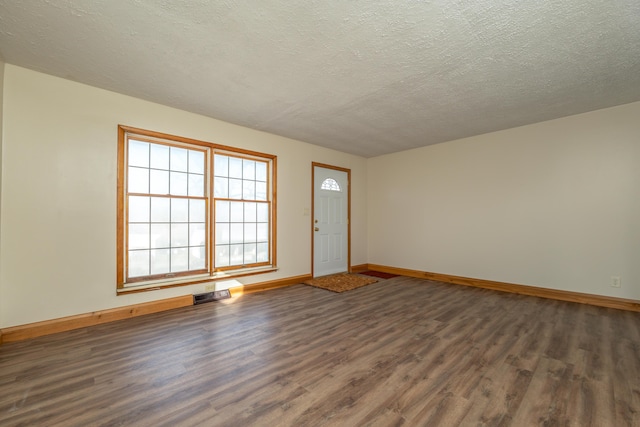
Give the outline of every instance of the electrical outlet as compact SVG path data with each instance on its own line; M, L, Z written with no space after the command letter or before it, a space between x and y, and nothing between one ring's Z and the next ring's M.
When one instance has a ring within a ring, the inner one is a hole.
M621 280L620 276L611 276L611 282L610 286L613 287L620 288L621 286Z
M205 290L206 292L210 292L215 291L215 283L205 284Z

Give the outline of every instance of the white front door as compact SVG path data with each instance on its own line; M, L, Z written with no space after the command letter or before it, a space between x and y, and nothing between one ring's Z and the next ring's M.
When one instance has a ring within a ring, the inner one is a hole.
M348 271L349 255L349 175L347 170L333 168L314 165L313 176L314 201L313 236L313 276L316 277Z

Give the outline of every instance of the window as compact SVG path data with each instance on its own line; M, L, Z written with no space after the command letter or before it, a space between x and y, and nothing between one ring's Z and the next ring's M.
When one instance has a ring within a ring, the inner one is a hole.
M121 126L119 130L118 215L118 288L188 284L209 280L219 272L237 275L268 271L275 266L275 251L273 240L275 225L274 206L275 156Z
M268 162L219 154L214 154L215 239L215 265L223 270L232 267L269 263L269 203L267 197L267 178Z
M336 180L335 180L331 178L326 178L322 183L321 185L321 189L324 190L335 191L340 192L341 190L339 185Z

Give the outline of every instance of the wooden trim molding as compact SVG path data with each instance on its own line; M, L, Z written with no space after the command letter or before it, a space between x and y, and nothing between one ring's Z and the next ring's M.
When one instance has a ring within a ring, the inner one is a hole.
M367 264L370 270L406 276L426 279L435 281L482 288L544 298L585 304L629 311L640 312L640 300L635 300L560 290L486 280L436 273L372 264Z
M357 265L351 266L350 271L352 273L361 273L366 271L369 270L368 264L359 264L361 265Z
M246 294L274 289L299 284L314 277L310 274L297 276L259 283L251 285L246 285L230 288L231 293L234 297Z
M60 332L96 325L109 322L172 309L192 305L193 301L192 294L168 299L98 311L55 319L11 327L2 329L1 333L2 339L2 343L19 341Z
M118 124L117 168L117 190L116 285L118 292L137 292L145 289L129 290L127 284L158 282L158 286L148 286L147 289L158 289L166 287L187 286L201 281L197 278L188 280L203 273L222 271L237 271L246 268L237 265L223 268L216 268L213 261L214 255L214 206L217 199L213 191L213 180L214 156L218 153L240 159L251 159L267 165L268 196L266 200L253 200L259 203L266 203L269 207L269 261L265 263L252 263L248 267L272 266L277 269L277 155L254 151L147 130ZM176 273L149 274L139 277L128 277L127 238L128 230L127 201L130 196L149 196L154 194L146 192L141 193L129 192L127 188L127 147L130 139L172 147L181 147L201 152L204 156L203 163L205 175L209 180L204 193L200 196L155 195L164 198L180 198L186 200L201 200L205 202L207 213L211 218L206 221L208 236L205 247L208 254L208 264L201 270L191 270L186 272ZM161 284L169 280L172 284ZM249 274L262 274L262 271ZM186 280L173 280L182 278Z
M25 340L42 336L96 325L109 322L193 305L193 294L183 296L99 311L60 318L0 329L0 344ZM231 292L234 297L245 294L263 291L298 284L312 278L311 274L287 278L231 288Z

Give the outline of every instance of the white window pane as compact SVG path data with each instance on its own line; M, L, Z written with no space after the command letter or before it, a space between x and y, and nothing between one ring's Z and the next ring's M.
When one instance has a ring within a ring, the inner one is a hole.
M243 194L242 198L246 200L255 200L255 182L253 181L243 181Z
M323 190L334 191L340 192L341 190L339 185L336 180L335 180L331 178L326 178L322 183L320 188Z
M186 173L176 172L170 172L170 194L173 195L185 196L188 195L188 182Z
M216 254L215 261L216 267L222 267L229 266L230 260L230 254L228 245L221 245L216 247Z
M128 248L131 250L136 249L148 249L150 244L149 224L129 224Z
M256 245L255 243L253 244L245 244L244 247L244 264L252 264L256 262Z
M188 162L189 160L188 168L188 172L193 173L200 174L204 174L204 152L192 150L189 150L188 155Z
M170 147L170 171L188 172L188 150L181 148L174 147Z
M188 248L179 248L171 250L171 272L187 271L189 267L189 253Z
M151 224L151 248L170 248L170 224Z
M149 193L149 171L150 170L136 167L129 167L127 181L128 179L128 193Z
M244 203L240 202L230 202L230 222L243 222L244 220Z
M257 226L256 241L261 242L268 242L269 232L269 228L267 223L258 223Z
M204 196L204 175L188 174L188 196Z
M170 249L155 249L150 251L151 253L151 274L162 274L170 272Z
M228 223L217 223L216 226L215 244L228 244L230 241L230 228Z
M188 224L171 224L171 247L175 248L176 247L188 246L189 238L189 229Z
M169 194L169 172L162 170L150 170L150 192L154 194L161 194L159 195Z
M230 226L230 242L233 243L243 243L244 239L244 224L240 223L236 224L237 223L231 223Z
M242 159L233 157L229 157L229 177L232 178L236 178L241 179L243 175Z
M189 204L187 199L171 199L171 222L188 222L188 210Z
M205 246L201 246L197 247L189 247L189 269L192 270L204 269L206 267L206 263Z
M189 200L189 221L192 222L202 222L202 223L206 222L206 204L204 200Z
M242 199L242 180L238 179L229 179L229 191L228 198L233 199Z
M229 187L228 178L216 177L214 179L214 197L219 198L229 198Z
M246 202L248 203L244 203L244 221L247 222L256 222L257 220L257 205L256 203Z
M257 181L266 182L267 180L267 163L263 162L256 162L256 174L255 178Z
M216 201L215 212L216 222L229 222L230 218L230 202L224 201Z
M151 144L150 161L150 167L156 169L169 170L169 147L164 145L156 144Z
M204 174L204 151L189 150L189 173Z
M205 224L201 223L193 223L189 225L189 246L201 246L205 244L206 236Z
M255 195L255 199L258 200L267 200L267 186L265 182L256 182Z
M245 246L241 244L238 244L234 245L230 245L229 249L230 253L230 265L242 265L244 264L243 259L244 259L243 254L244 256L243 246Z
M222 177L228 177L229 173L228 164L228 156L225 156L216 154L214 157L214 175Z
M141 196L130 196L128 205L129 209L128 222L150 222L150 198Z
M170 199L166 198L161 198L155 197L151 199L151 222L170 222Z
M128 159L128 165L132 166L149 167L149 143L143 142L141 141L129 140Z
M260 222L268 222L269 220L269 204L267 203L258 203L257 206L257 221Z
M253 180L255 179L256 171L255 172L256 163L255 161L244 159L243 162L243 179L248 180Z
M256 262L265 262L269 261L269 250L268 243L258 243L257 246L257 251Z
M136 277L149 275L149 250L143 250L141 251L129 251L128 262L128 277Z
M256 242L256 233L257 235L256 223L245 223L244 226L244 242L247 243L251 243Z

